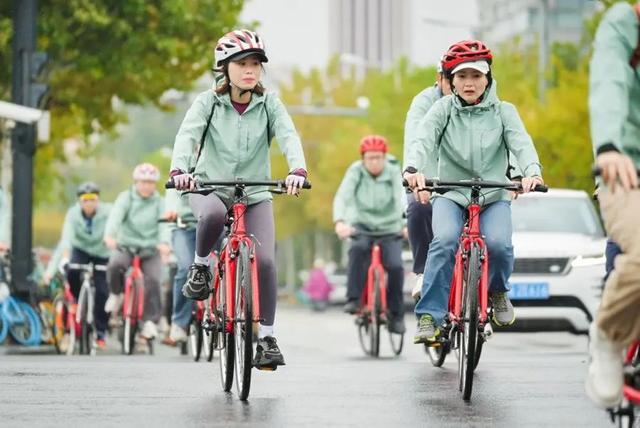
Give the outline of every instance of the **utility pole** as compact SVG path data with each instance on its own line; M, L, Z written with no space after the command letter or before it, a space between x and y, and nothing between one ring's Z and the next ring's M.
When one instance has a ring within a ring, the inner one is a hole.
M34 124L17 123L11 134L13 167L12 194L11 272L13 292L23 297L30 298L35 295L35 286L29 278L33 269L32 252L32 216L33 194L33 159L36 148L36 128ZM46 84L35 82L46 62L46 55L35 52L36 38L37 0L13 0L14 11L13 22L14 33L13 40L12 99L13 103L31 107L40 107L48 89Z
M546 72L548 67L549 45L549 26L548 22L549 0L540 0L540 11L539 34L539 53L538 76L538 93L540 102L544 104L547 86L546 77Z

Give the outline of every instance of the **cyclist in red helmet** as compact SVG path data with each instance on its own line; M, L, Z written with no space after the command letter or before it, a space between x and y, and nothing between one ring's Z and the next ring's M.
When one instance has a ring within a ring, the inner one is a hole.
M462 41L451 46L444 58L443 66L448 70L453 93L437 101L419 124L417 134L409 144L404 176L422 204L429 202L431 194L417 191L425 186L425 176L451 181L476 178L504 182L510 159L510 152L515 156L523 174L522 184L524 193L530 191L538 184L542 184L541 167L534 145L513 105L499 100L497 96L497 84L491 75L492 53L481 41ZM455 252L463 225L463 212L470 195L468 191L457 190L433 196L433 240L428 251L421 297L414 310L420 322L414 342L431 344L437 342L447 306ZM510 195L507 191L484 191L484 201L480 221L491 259L489 280L490 284L490 300L493 307L493 320L499 325L509 325L515 321L515 313L507 295L507 282L513 266L513 258Z
M433 236L431 224L432 218L432 208L430 203L420 205L410 193L407 197L407 219L408 237L413 256L413 271L416 276L416 283L412 292L413 298L419 298L422 287L422 281L428 248ZM436 101L446 95L451 94L450 82L447 76L447 71L443 66L444 55L437 64L437 78L435 83L423 90L413 98L405 120L404 147L403 159L407 158L409 143L416 133L419 123Z
M403 215L404 205L404 192L399 178L400 166L394 157L387 154L388 146L385 137L370 134L362 139L360 145L361 160L356 161L348 168L335 196L333 206L333 217L336 233L342 240L351 237L358 230L394 234L402 232L404 227ZM403 334L405 329L402 313L402 292L404 275L401 257L401 242L397 240L387 240L382 242L383 264L388 274L389 292L388 299L389 311L389 330L394 333ZM366 278L372 242L370 237L355 235L350 245L347 280L347 302L345 306L345 313L356 313Z

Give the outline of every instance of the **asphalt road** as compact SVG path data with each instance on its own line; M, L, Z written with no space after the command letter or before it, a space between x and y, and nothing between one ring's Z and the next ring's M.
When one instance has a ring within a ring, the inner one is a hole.
M422 347L407 343L401 357L393 358L384 336L380 359L364 357L358 343L355 326L350 318L335 310L318 314L302 308L281 307L278 314L277 335L288 365L273 372L254 372L249 402L240 402L234 394L224 394L220 388L218 360L196 363L173 348L157 346L156 355L121 356L116 338L112 339L107 350L94 357L52 355L45 350L26 352L10 347L0 347L0 427L61 426L248 426L271 427L341 426L394 427L398 426L461 427L611 427L606 413L593 407L582 392L586 367L586 337L559 333L499 333L487 344L475 378L471 403L463 402L457 389L456 358L451 354L443 369L432 368ZM414 334L411 316L407 315L409 324L408 339Z

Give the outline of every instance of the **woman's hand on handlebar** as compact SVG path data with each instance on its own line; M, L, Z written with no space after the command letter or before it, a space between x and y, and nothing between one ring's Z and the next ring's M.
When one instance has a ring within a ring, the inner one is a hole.
M115 250L117 247L117 243L115 239L113 237L109 236L105 236L104 239L105 244L109 250Z
M344 240L348 238L354 233L354 229L349 225L346 223L342 221L338 221L335 225L335 232L340 239Z
M538 176L534 176L532 177L526 177L522 178L521 184L522 186L522 193L528 193L534 190L537 185L544 185L544 182L542 178Z
M179 173L172 176L172 179L176 190L183 191L192 191L196 189L196 185L195 180L191 174L187 173Z
M423 204L427 204L429 201L431 193L425 190L418 190L421 189L425 189L426 185L425 178L424 174L416 172L416 173L405 172L402 177L408 182L408 187L412 190L415 200Z

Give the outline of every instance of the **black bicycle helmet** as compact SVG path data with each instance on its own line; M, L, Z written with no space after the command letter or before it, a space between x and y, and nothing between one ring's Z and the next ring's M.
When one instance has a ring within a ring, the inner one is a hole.
M84 194L95 194L99 195L100 193L100 189L98 185L96 183L92 182L86 182L79 185L76 193L78 197Z

